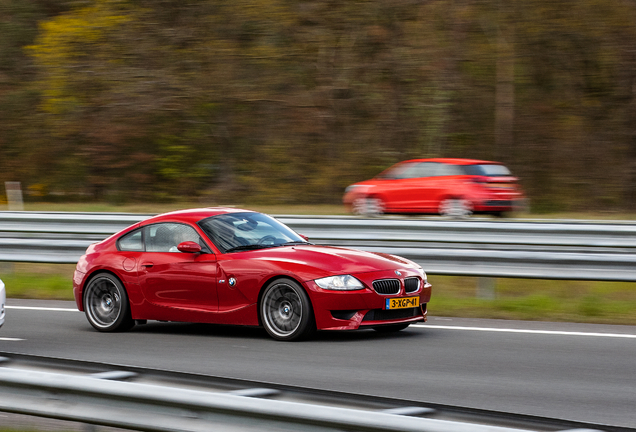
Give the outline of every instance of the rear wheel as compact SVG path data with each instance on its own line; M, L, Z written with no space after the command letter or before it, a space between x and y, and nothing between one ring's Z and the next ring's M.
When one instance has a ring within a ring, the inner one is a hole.
M473 210L472 204L469 200L462 198L446 198L440 202L438 211L440 215L449 217L454 218L464 218L468 217L472 214Z
M313 310L308 296L299 284L289 279L279 279L272 282L266 287L261 300L260 309L262 323L269 335L276 340L288 341L304 339L311 335L315 329Z
M380 333L388 333L397 332L405 329L411 324L409 323L405 323L403 324L397 324L381 326L373 327L374 330Z
M114 275L107 273L101 273L94 276L88 283L85 290L84 299L84 308L87 319L92 326L99 331L104 332L112 332L128 330L134 326L134 322L131 317L129 301L127 294L122 284Z

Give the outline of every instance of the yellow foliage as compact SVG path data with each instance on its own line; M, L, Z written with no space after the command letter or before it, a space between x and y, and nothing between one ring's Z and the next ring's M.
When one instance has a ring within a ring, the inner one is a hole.
M37 183L39 184L35 184L28 186L27 191L28 189L28 194L32 197L43 197L47 196L49 192L48 190L48 186L45 184Z
M81 102L79 98L69 93L68 84L72 81L74 61L86 54L80 48L87 45L105 43L108 35L119 27L130 22L134 19L131 11L125 7L125 2L118 0L96 0L94 4L57 17L53 19L40 24L40 33L34 45L26 47L36 61L46 72L43 79L40 83L43 88L43 101L41 108L45 111L51 113L60 113Z

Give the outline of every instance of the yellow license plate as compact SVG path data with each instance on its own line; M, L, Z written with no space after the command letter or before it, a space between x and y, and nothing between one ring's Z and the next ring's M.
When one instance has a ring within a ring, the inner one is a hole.
M385 309L395 309L410 308L419 306L419 296L414 297L392 298L386 299Z

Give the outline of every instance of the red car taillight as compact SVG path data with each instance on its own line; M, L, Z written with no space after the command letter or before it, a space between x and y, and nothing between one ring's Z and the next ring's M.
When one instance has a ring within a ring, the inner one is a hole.
M513 177L499 178L492 178L485 176L473 176L470 180L472 183L488 190L497 191L516 191L517 189L516 181L517 179Z

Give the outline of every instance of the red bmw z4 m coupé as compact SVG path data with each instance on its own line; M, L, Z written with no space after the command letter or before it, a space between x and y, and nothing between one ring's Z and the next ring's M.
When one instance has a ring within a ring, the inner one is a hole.
M417 263L396 256L335 247L314 245L274 218L261 213L230 208L206 208L179 211L151 217L90 246L78 262L73 281L76 304L94 328L103 332L123 331L150 320L263 326L270 336L278 340L296 340L308 337L316 330L351 330L366 328L389 332L402 330L412 323L426 321L431 289L424 271Z

